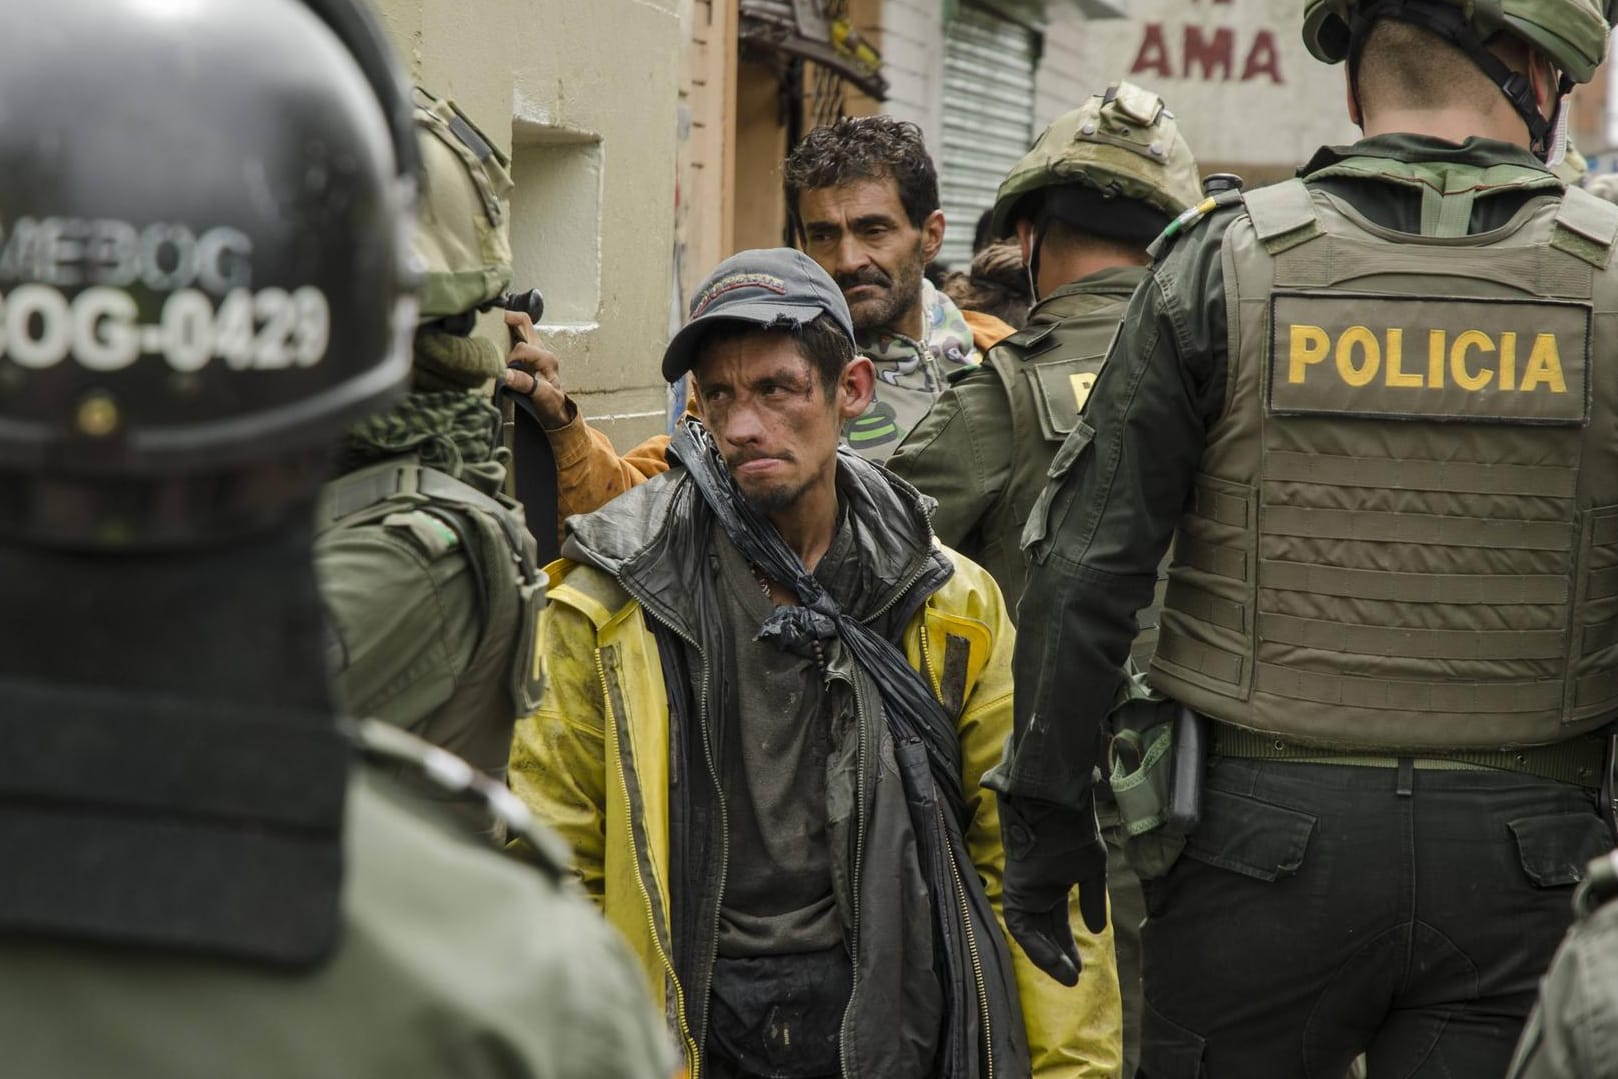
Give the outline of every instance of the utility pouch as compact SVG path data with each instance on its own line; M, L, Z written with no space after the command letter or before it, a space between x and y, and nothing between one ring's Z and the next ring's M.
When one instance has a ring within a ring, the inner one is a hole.
M1109 782L1120 818L1125 856L1139 877L1150 880L1166 875L1185 846L1184 836L1167 828L1171 803L1174 756L1174 704L1153 690L1131 665L1132 676L1126 681L1107 720L1113 733L1108 746Z
M1109 748L1109 781L1126 837L1138 836L1162 827L1166 823L1169 798L1172 728L1170 723L1160 723L1144 732L1126 729L1115 734Z

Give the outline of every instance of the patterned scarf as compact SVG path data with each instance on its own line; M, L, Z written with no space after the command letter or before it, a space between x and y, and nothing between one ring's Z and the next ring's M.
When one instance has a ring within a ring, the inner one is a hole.
M415 452L422 464L460 479L465 467L497 459L505 453L499 442L501 419L499 411L489 400L465 390L409 393L393 410L364 419L347 433L342 445L341 471L351 471L387 457Z

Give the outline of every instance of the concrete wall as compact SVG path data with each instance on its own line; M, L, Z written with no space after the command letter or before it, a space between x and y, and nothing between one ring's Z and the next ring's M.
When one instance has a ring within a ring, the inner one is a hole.
M917 123L924 133L928 147L936 154L942 135L944 13L942 0L884 0L881 19L881 49L883 57L883 72L889 81L889 95L881 110L897 118Z
M656 366L670 326L680 65L687 32L681 16L692 0L372 0L417 81L435 93L452 97L493 138L513 153L513 235L517 288L539 287L547 296L547 337L563 359L563 379L588 415L623 448L664 427L665 391ZM492 317L482 327L489 333L504 334Z

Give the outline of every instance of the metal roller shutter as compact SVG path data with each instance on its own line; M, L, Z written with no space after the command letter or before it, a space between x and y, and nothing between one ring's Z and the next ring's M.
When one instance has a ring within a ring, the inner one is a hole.
M940 174L940 198L948 224L940 261L962 270L970 263L972 238L979 215L992 206L998 185L1031 144L1039 34L1028 27L987 10L963 5L947 29L944 53L942 144L934 158Z

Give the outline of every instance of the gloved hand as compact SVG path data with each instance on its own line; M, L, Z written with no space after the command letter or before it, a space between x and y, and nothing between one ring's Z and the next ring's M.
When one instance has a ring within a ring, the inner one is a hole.
M1019 799L1001 795L998 802L1003 845L1006 859L1003 881L1002 908L1008 929L1035 965L1063 985L1075 986L1082 966L1072 934L1068 912L1068 892L1077 883L1083 922L1092 933L1101 933L1107 925L1106 870L1107 854L1092 807L1082 811L1034 799Z

